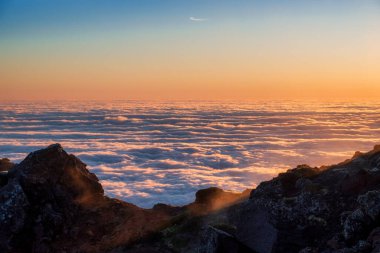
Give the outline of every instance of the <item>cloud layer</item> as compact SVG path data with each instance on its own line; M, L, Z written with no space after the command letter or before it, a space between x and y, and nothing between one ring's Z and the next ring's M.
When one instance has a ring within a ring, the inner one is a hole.
M108 195L128 201L144 207L149 207L158 202L180 205L193 201L196 189L212 186L217 186L229 190L238 191L254 187L260 182L271 178L279 172L303 163L318 165L335 163L350 157L355 150L368 150L380 140L380 106L372 104L349 104L345 103L325 104L278 102L240 104L230 103L141 103L137 102L97 103L33 103L2 104L0 111L0 157L7 157L15 161L20 161L30 152L56 142L61 143L68 152L73 153L88 164L90 170L98 175Z

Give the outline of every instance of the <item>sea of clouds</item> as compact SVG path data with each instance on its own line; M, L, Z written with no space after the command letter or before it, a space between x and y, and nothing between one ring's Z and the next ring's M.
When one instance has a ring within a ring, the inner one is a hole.
M239 191L257 186L261 181L270 179L278 173L302 163L317 166L339 162L351 157L356 150L367 151L380 142L380 104L370 103L355 103L279 102L234 103L214 102L186 102L154 103L127 101L110 103L90 102L51 102L37 103L25 102L1 104L0 111L0 157L7 157L16 162L21 161L28 153L54 143L61 143L67 151L74 154L87 164L89 169L99 177L107 195L125 200L143 207L149 207L158 202L180 205L193 201L195 192L199 189L214 186L233 191Z

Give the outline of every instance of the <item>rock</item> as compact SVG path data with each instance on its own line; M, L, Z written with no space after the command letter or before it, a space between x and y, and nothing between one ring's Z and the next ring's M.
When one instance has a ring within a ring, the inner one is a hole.
M7 174L9 173L5 172L0 172L0 188L6 185L8 181L8 176Z
M13 240L20 231L24 228L28 210L29 212L29 203L25 194L22 188L17 182L13 184L9 184L2 188L0 192L0 252L6 252L12 249L13 245L17 242L17 240Z
M197 215L203 214L202 215L206 214L210 212L219 210L245 200L249 198L250 190L246 190L242 193L238 193L228 192L223 190L216 187L211 187L209 188L200 190L196 192L196 197L195 202L191 204L186 206L186 208Z
M1 160L0 158L0 188L5 185L7 184L8 180L8 172L14 165L10 160L6 158L2 158Z
M343 235L346 240L349 241L360 238L363 233L364 232L365 232L367 228L370 223L369 217L360 209L357 209L349 215L348 216L344 222L343 227Z
M237 230L236 235L237 239L249 247L253 250L257 252L269 253L273 251L279 235L278 234L279 232L272 224L268 214L265 210L255 209L248 209L243 206L239 211L235 213L231 210L232 214L230 215L233 216L232 220L238 220L235 222Z
M380 220L380 191L370 191L358 197L358 202L361 206L365 213L372 218L372 220L376 222Z
M115 253L132 252L158 252L173 253L210 252L303 253L370 253L380 252L380 196L380 146L367 153L356 153L353 158L336 165L314 168L304 165L288 171L269 181L261 183L255 190L247 190L242 193L227 192L217 188L204 189L197 192L195 202L181 207L158 204L151 209L143 209L128 203L106 197L97 177L88 171L85 164L74 156L66 153L58 143L45 149L34 152L19 164L12 166L4 176L0 190L0 253L53 252L111 252Z
M166 214L170 216L175 216L181 213L184 209L182 207L178 207L165 204L161 203L160 203L153 205L153 209L154 211Z
M217 229L213 227L209 227L203 234L201 238L201 242L199 247L196 252L201 253L255 253L255 252L241 243L233 236L221 230Z
M327 241L326 245L331 249L336 250L343 248L345 245L345 244L343 240L340 235L335 235L334 237Z
M307 247L305 248L298 252L301 253L318 253L318 250L315 248Z
M317 168L313 168L307 165L300 165L296 168L291 170L289 170L285 173L280 173L278 177L279 182L280 181L284 195L288 196L296 193L297 192L297 188L299 188L303 186L301 182L302 181L306 181L305 179L313 178L313 177L317 175L319 171L318 170ZM300 182L299 179L303 179Z
M380 189L380 170L374 169L380 167L380 149L377 148L367 153L358 153L351 159L336 165L313 168L303 165L288 171L269 181L261 183L251 194L249 201L239 205L230 211L237 213L230 216L230 222L237 227L237 238L253 249L260 253L283 253L304 251L317 248L319 252L351 252L364 245L363 240L367 237L369 232L378 222L378 206L380 202L377 193Z
M359 240L355 246L352 248L357 252L363 253L367 253L371 252L372 248L371 244L366 241L362 240Z
M373 229L370 233L367 239L367 243L368 242L371 244L372 248L380 248L380 227L376 227L378 228Z
M86 165L73 155L68 155L59 144L54 144L45 149L40 150L29 154L25 160L11 169L8 176L9 180L15 180L19 181L28 196L29 200L37 204L50 202L54 205L66 205L73 202L80 204L89 204L103 199L104 191L95 174L91 173L86 169Z
M332 252L335 253L359 253L354 250L355 249L349 248L342 248L344 249L339 249L339 250ZM360 253L362 253L361 251Z
M133 205L105 197L103 189L97 177L88 171L85 164L74 156L66 153L58 143L30 154L19 164L15 165L8 173L8 184L0 189L0 230L1 248L5 252L59 252L63 250L67 252L103 252L108 249L133 242L158 231L169 222L169 217L164 213L139 208Z
M6 158L2 158L1 160L0 158L0 172L6 172L10 170L14 165L10 160Z

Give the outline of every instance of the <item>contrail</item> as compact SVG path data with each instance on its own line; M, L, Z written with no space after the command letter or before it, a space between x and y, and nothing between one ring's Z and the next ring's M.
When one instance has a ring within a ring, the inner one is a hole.
M205 18L201 18L191 17L189 18L191 21L200 22L207 21L207 19Z

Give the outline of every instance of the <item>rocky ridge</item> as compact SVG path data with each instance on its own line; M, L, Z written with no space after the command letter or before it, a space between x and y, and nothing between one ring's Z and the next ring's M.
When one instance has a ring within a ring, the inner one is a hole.
M280 174L276 178L262 183L254 190L248 190L239 194L227 192L217 188L204 189L197 192L195 202L182 207L174 207L163 204L157 204L151 209L143 209L131 204L104 196L104 191L96 176L88 171L85 164L74 156L66 153L58 143L30 154L19 164L14 165L7 159L0 159L0 253L45 252L136 252L173 252L220 253L224 252L289 253L380 253L380 147L376 145L373 150L367 153L355 153L353 158L336 165L317 168L304 165Z

